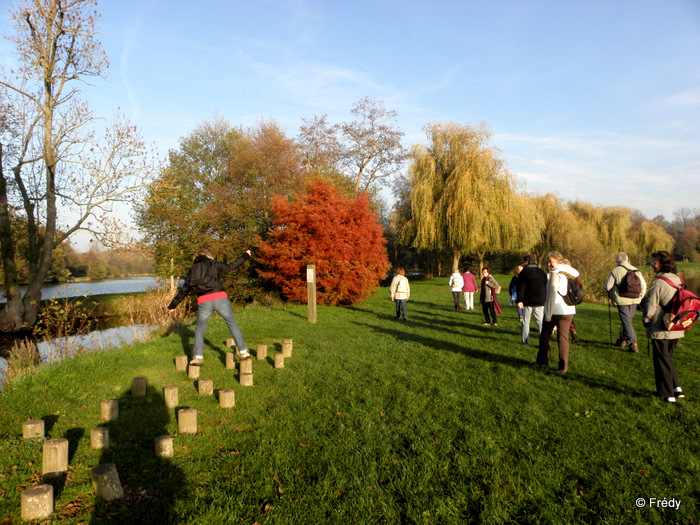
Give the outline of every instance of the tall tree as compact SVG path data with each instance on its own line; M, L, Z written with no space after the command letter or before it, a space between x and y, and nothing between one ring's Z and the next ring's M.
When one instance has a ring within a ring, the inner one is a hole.
M258 249L265 266L260 275L274 284L290 300L304 301L307 295L306 268L308 264L316 264L317 299L320 304L333 305L351 305L368 296L385 276L389 266L382 230L376 214L370 209L368 196L365 192L355 199L346 199L340 192L327 182L319 180L310 184L308 193L293 200L280 196L273 198L273 208L275 219L275 228L269 239L260 243Z
M131 201L149 175L152 164L136 131L126 120L118 117L103 140L95 140L93 133L94 115L79 98L78 84L107 73L107 59L96 38L98 17L94 0L23 0L9 13L15 32L7 36L15 48L17 63L9 74L4 72L0 81L3 99L12 115L11 127L6 128L13 146L3 158L3 170L0 185L0 238L6 289L8 300L0 316L0 330L17 331L36 322L42 285L50 270L53 249L78 229L88 229L98 234L116 233L106 222L116 200ZM8 229L12 219L9 209L14 205L21 210L27 223L28 262L30 273L28 288L23 299L17 290L15 257L16 249ZM71 216L61 217L61 203L70 208ZM72 221L60 231L57 226L59 220Z
M395 127L395 122L399 115L395 111L385 109L383 102L366 97L357 102L352 108L352 112L357 118L351 122L340 124L344 144L343 162L346 167L355 177L355 190L358 195L362 191L368 191L378 184L385 184L390 177L399 171L406 157L406 153L401 143L404 133Z
M457 268L462 254L477 254L482 267L486 252L504 252L528 249L536 243L540 231L535 210L528 199L517 192L515 178L506 171L496 149L490 144L491 134L484 124L472 126L450 123L429 125L426 129L429 146L418 145L414 147L411 156L413 162L410 168L411 200L412 217L405 227L406 236L411 239L414 247L425 250L449 249L453 255L453 270Z

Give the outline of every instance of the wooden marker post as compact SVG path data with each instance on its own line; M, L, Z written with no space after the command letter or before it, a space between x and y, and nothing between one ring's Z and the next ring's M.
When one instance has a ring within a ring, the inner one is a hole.
M308 313L308 322L312 323L316 323L317 318L316 299L316 268L315 264L309 264L307 267L307 291Z

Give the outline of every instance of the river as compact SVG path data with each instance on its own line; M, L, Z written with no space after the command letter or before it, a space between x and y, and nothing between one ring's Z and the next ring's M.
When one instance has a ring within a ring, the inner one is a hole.
M37 347L43 363L51 362L66 356L72 356L79 349L99 350L122 345L128 345L136 341L146 339L153 328L143 325L125 326L95 331L85 335L73 336L54 341L47 341L39 343ZM93 282L83 282L46 286L42 288L42 298L47 299L52 297L59 298L122 293L135 293L142 292L155 288L158 284L156 278L150 277L134 277L123 279L117 279ZM0 391L4 384L4 376L7 365L6 359L0 357ZM3 291L0 295L0 303L7 302Z

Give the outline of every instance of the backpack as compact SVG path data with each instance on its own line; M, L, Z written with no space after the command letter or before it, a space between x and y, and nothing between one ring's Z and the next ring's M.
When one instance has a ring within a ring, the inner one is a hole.
M687 290L685 282L679 276L681 283L677 286L674 282L667 278L662 276L656 276L664 281L677 290L671 302L671 312L664 314L664 321L669 331L684 331L690 329L700 314L700 299L693 293Z
M570 278L563 274L559 274L567 278L567 291L565 295L562 295L564 301L566 305L573 306L578 305L583 302L584 294L583 287L577 277Z
M638 274L638 269L628 270L623 278L618 285L618 290L620 297L634 299L638 299L642 292L642 287L641 280Z

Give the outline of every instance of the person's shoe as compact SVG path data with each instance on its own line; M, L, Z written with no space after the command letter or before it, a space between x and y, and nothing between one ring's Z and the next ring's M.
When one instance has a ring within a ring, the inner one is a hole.
M681 388L679 387L678 386L675 390L675 395L676 399L681 399L685 398L685 396Z
M625 340L621 340L619 346L624 349L625 348L628 346L628 342Z
M497 321L496 323L493 323L493 326L498 326L498 325Z
M240 352L240 358L242 359L246 359L250 358L250 354L248 350L249 349L241 349Z
M192 360L189 363L190 366L202 366L203 364L203 357L201 356L194 356Z
M632 353L639 353L638 343L635 341L629 345L627 352Z
M572 344L577 344L579 339L578 332L574 330L571 330L572 339L571 340Z
M676 398L674 397L667 397L662 399L665 400L663 401L670 403L676 403Z

